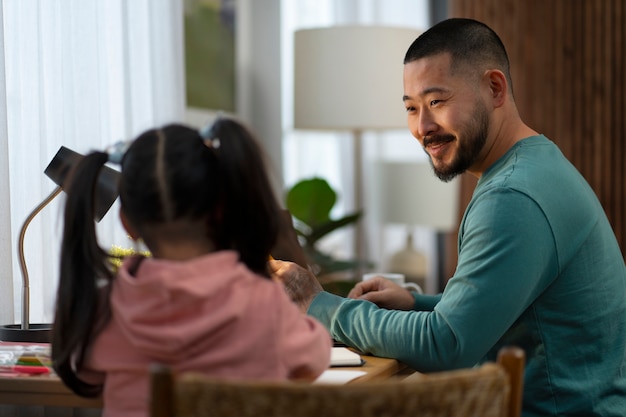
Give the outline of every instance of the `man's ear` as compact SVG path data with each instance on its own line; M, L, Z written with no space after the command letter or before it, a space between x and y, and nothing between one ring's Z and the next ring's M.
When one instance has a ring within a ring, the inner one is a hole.
M123 210L120 208L119 214L121 222L124 228L132 240L139 240L141 237L134 227L132 225L125 214Z
M510 93L508 84L505 76L503 72L499 70L493 69L485 72L484 76L486 80L489 89L490 95L491 100L494 107L499 107L503 105L507 97Z

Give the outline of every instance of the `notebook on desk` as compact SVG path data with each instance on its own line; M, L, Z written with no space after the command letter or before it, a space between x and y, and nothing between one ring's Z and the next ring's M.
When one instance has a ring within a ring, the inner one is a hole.
M331 367L339 367L344 366L349 367L362 366L365 362L360 355L344 347L333 347L331 354Z
M347 368L363 366L365 362L360 355L344 347L333 347L331 351L331 361L330 368L325 371L318 377L314 383L321 384L345 384L357 378L364 376L367 372L361 370L349 369L341 369L342 367Z

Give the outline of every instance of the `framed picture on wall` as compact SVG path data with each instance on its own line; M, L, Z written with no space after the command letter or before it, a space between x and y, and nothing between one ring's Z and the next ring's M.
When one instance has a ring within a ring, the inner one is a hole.
M184 32L186 85L186 99L188 108L193 108L217 111L234 112L235 108L235 25L236 21L235 0L184 0L185 13Z

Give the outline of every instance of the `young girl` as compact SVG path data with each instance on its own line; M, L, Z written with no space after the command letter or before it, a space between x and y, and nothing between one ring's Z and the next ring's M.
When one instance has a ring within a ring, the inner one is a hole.
M220 119L205 134L181 125L170 125L143 133L125 150L118 146L111 153L93 152L85 156L74 170L66 202L59 285L52 344L53 367L67 386L81 396L103 395L105 416L146 416L148 400L148 368L151 363L164 363L179 371L200 371L215 377L235 379L248 378L274 380L316 378L329 364L331 341L329 334L319 323L300 312L287 296L281 284L270 280L267 263L278 234L281 211L274 197L264 166L259 145L243 125L233 119ZM133 239L142 239L153 257L134 256L126 259L115 276L112 272L109 254L98 245L95 231L93 191L99 171L105 163L121 160L120 196L122 224Z

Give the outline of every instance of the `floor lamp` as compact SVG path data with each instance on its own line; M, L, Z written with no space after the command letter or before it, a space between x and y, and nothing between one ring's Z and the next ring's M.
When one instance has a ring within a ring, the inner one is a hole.
M31 324L29 315L30 307L30 282L24 254L24 242L26 230L31 222L41 210L49 204L63 189L67 175L72 168L81 160L82 155L62 146L49 164L44 173L57 184L56 188L28 215L21 228L18 240L18 255L22 277L22 317L21 324L0 325L0 341L25 342L37 342L42 343L50 341L52 324ZM117 198L117 183L120 173L106 166L101 169L95 193L95 220L100 221Z
M408 128L402 99L403 93L403 59L408 48L420 33L417 29L381 26L333 26L323 28L303 29L295 32L294 45L294 129L338 131L349 131L353 133L354 187L355 211L363 211L362 150L361 136L364 131L377 131ZM362 221L358 221L355 232L355 253L358 259L365 259L365 240Z
M425 256L414 248L412 244L412 226L424 226L436 232L438 239L442 233L453 230L458 224L460 180L456 178L447 184L436 177L429 162L425 161L407 162L386 161L380 163L378 167L379 171L377 188L380 197L382 221L386 223L407 225L408 229L405 247L391 257L388 268L392 272L404 273L409 278L413 278L424 288L424 283L419 280L425 280L429 266ZM437 244L437 268L439 272L438 285L444 280L442 276L445 259L441 245Z

